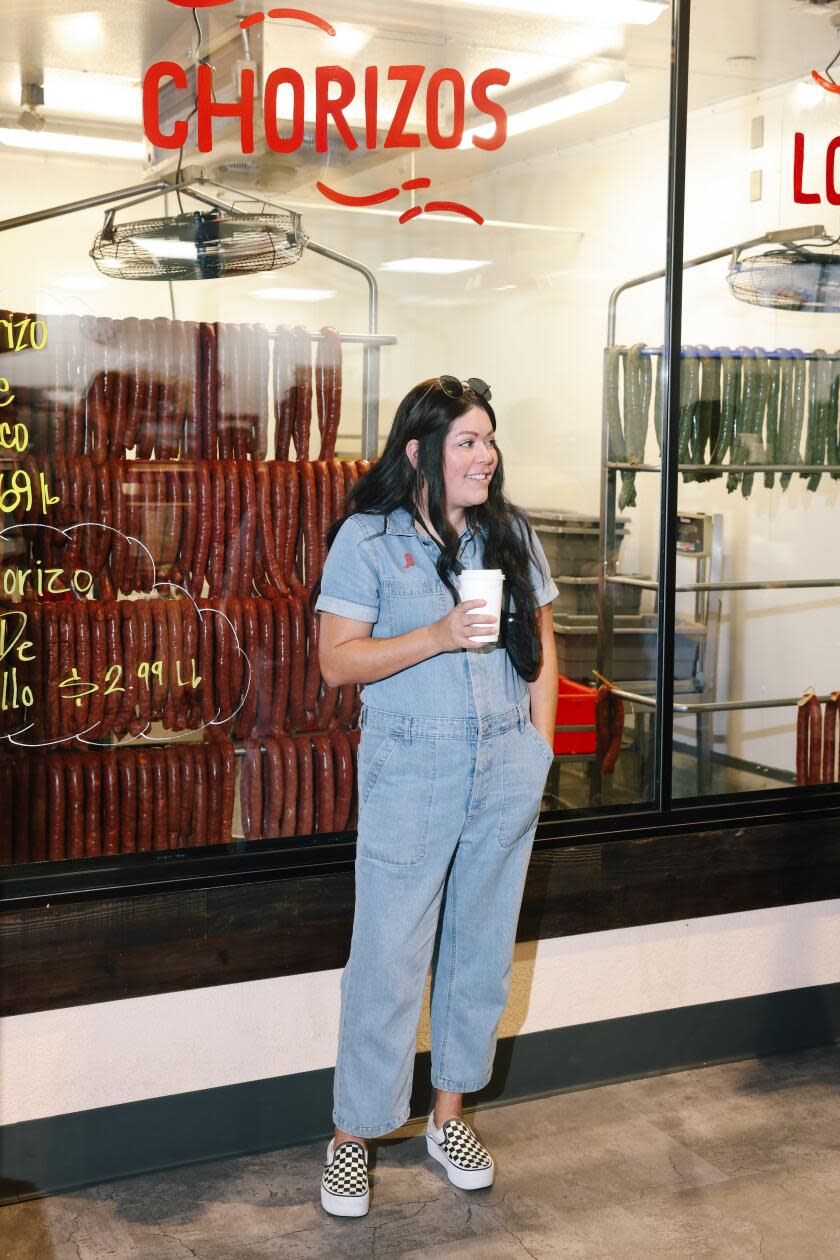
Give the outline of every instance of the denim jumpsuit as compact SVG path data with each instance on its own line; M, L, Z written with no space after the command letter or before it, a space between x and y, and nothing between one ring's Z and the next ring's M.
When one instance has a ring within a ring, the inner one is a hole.
M341 1006L333 1117L336 1126L357 1136L374 1137L397 1129L409 1116L416 1039L426 975L431 964L432 1085L448 1091L471 1092L483 1088L491 1076L499 1021L507 1003L517 922L552 749L530 720L530 692L502 646L487 643L479 648L442 653L363 687L358 762L358 822L355 911L350 955L341 979ZM372 638L395 637L438 620L451 610L454 601L436 571L437 543L416 530L409 513L401 507L386 515L354 514L342 525L326 558L316 610L373 623ZM537 537L541 568L530 566L538 606L551 602L558 593ZM483 568L483 537L464 529L459 558L464 567Z

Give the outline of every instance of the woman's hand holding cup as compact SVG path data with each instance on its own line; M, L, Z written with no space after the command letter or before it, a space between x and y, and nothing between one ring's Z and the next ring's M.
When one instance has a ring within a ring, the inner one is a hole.
M498 620L478 610L486 606L487 601L483 599L469 599L461 602L442 618L434 624L440 651L450 651L467 648L475 649L483 647L483 643L471 638L481 627L481 633L493 635L498 634Z

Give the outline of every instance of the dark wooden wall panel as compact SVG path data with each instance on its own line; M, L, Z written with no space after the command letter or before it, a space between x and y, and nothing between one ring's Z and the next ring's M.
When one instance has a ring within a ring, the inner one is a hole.
M0 911L0 1014L12 1014L342 967L348 955L353 911L353 867L325 874L295 875L186 890L57 902ZM529 940L840 897L840 815L803 821L664 835L554 848L534 847L518 930L518 939Z

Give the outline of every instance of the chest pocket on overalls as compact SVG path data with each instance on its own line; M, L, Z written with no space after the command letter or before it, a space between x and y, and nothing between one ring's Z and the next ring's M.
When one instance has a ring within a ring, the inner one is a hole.
M443 617L453 606L452 598L442 584L429 577L384 579L381 593L391 635L396 636L429 625Z

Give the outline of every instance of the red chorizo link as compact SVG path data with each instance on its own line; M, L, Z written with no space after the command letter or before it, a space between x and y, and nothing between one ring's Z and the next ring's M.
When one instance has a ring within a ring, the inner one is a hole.
M102 780L101 759L99 753L89 752L82 759L84 779L84 835L83 839L85 856L99 856L102 852L101 816L102 814Z
M231 692L232 653L232 636L230 623L224 612L224 601L214 599L211 603L215 613L214 618L215 648L213 662L214 670L216 706L219 712L219 721L228 721L233 708Z
M125 575L127 544L125 536L126 530L126 509L124 487L124 480L126 475L124 459L112 464L110 484L111 498L111 522L114 532L110 537L110 574L114 592L128 593L125 583Z
M79 317L74 315L65 317L66 352L67 356L67 372L71 395L67 410L67 431L66 452L68 456L77 457L82 453L84 438L85 395L86 389L82 373L83 363L83 355L81 349L81 334Z
M282 465L255 464L255 480L259 534L267 577L276 592L286 595L288 591L282 559L286 525L285 515L286 507L285 477Z
M833 692L826 703L823 724L823 744L822 783L832 783L838 781L837 757L837 727L840 714L840 692Z
M167 830L168 812L166 764L163 750L159 748L151 748L148 753L151 766L152 802L152 849L159 852L168 848L168 834Z
M238 467L241 508L241 535L238 595L249 596L253 591L255 543L257 530L257 511L254 466L250 460L241 460ZM238 594L235 589L231 594Z
M108 661L105 677L105 727L108 732L114 731L117 727L125 690L124 671L123 665L120 609L114 600L103 603Z
M152 706L151 695L153 681L151 673L151 666L154 659L154 632L150 605L152 601L141 599L133 601L137 638L137 650L136 654L138 715L141 723L140 730L144 729L151 719Z
M107 751L102 754L100 759L101 777L102 823L101 838L101 852L106 855L119 852L120 810L119 771L115 752Z
M294 439L297 461L309 460L309 453L312 407L312 383L311 336L305 327L299 325L294 328L295 348L295 396Z
M53 861L64 859L67 854L65 823L65 792L63 756L54 753L46 758L47 774L47 859Z
M136 754L135 769L137 803L136 850L140 852L152 851L154 822L152 762L150 752L142 751Z
M109 465L104 463L95 470L95 487L97 511L97 522L100 527L97 533L97 545L95 551L95 570L99 575L99 590L101 598L114 598L116 594L113 584L110 567L110 554L112 541L114 536L111 531L112 517L112 504Z
M286 728L291 682L291 636L289 616L289 600L279 598L270 601L274 626L273 694L270 727L271 733L276 733Z
M300 519L303 543L303 555L304 565L302 577L307 590L312 590L319 568L320 554L318 524L318 503L315 471L311 463L301 463L299 467L301 502Z
M308 735L299 735L295 739L298 762L298 799L297 824L299 836L307 836L313 834L314 826L313 782L313 762L311 740Z
M73 734L75 729L74 702L75 687L65 688L61 685L72 679L75 669L75 644L73 611L71 605L63 604L57 608L59 643L59 674L56 693L56 700L60 710L58 718L58 735L65 736Z
M231 456L237 460L247 457L247 446L246 431L248 423L246 412L246 397L250 366L248 329L246 325L229 325L229 331L233 369L232 374L232 405Z
M66 856L71 859L82 858L84 854L85 796L84 780L81 761L77 754L63 754L65 785L66 849Z
M169 696L172 702L173 712L173 729L179 730L185 728L185 721L179 722L179 714L183 709L184 690L183 685L183 630L181 616L182 601L178 599L166 601L166 609L168 632L169 662Z
M244 640L242 606L240 600L236 597L230 597L224 601L224 607L231 625L231 650L230 686L231 706L232 711L239 709L242 698L243 679L246 672L243 651L243 644Z
M208 843L217 844L222 842L222 762L218 744L215 740L206 745L207 772L208 776Z
M217 348L217 332L216 325L209 323L201 323L202 420L201 453L205 459L216 459L218 454L217 415L218 383Z
M230 740L219 740L218 745L222 763L222 813L220 843L229 843L232 838L232 830L235 799L236 777L236 758L234 748Z
M344 500L342 506L342 515L347 515L350 511L350 501L357 478L355 461L350 461L342 461L342 470L344 482Z
M169 666L168 625L165 602L157 597L148 601L153 625L153 647L151 677L151 719L156 722L162 718L169 691Z
M166 847L171 849L180 847L181 789L180 749L170 746L163 750L166 788Z
M79 462L82 478L82 508L84 525L79 531L81 538L81 566L97 577L96 560L96 540L93 526L96 521L96 499L94 466L89 458L82 458Z
M138 755L131 751L122 751L116 754L119 773L120 815L120 840L119 851L124 852L134 852L138 847L138 782L137 775Z
M331 833L334 829L335 795L332 748L329 735L320 734L313 737L313 745L316 771L315 778L317 790L316 799L316 815L314 831L319 834Z
M245 656L242 686L245 700L235 722L234 732L236 739L246 739L252 735L255 727L258 697L258 681L256 667L260 651L259 621L254 598L247 598L241 601L241 607L243 627L243 648Z
M311 590L321 573L327 549L327 535L330 523L331 501L331 487L328 466L324 461L317 461L314 465L314 472L316 491L316 529L317 551L314 558L314 566L311 580L307 577L307 586Z
M294 341L291 329L286 325L279 325L275 332L273 352L273 397L275 421L275 460L288 461L290 457L290 445L293 433L295 397L294 370Z
M327 379L328 373L328 349L324 338L317 345L315 362L314 389L320 438L320 447L319 458L324 459L324 434L327 421L327 413L329 404Z
M206 744L195 746L193 750L194 762L194 797L193 828L191 840L191 845L204 846L212 842L209 830L208 813L208 777L206 753Z
M319 644L321 620L319 615L310 616L309 625L309 637L304 679L303 705L306 724L310 726L315 724L318 697L321 680L319 657Z
M136 605L138 601L127 600L116 603L115 608L121 613L122 623L121 629L123 674L122 681L125 691L117 725L120 731L131 730L135 725L137 716L138 688L139 631L136 614Z
M74 603L73 608L76 668L83 683L89 684L91 679L91 649L87 602L80 599ZM75 717L75 728L80 733L86 729L88 719L89 697L86 693L78 697L78 703L74 703ZM80 686L79 691L83 690Z
M812 695L808 703L808 719L809 729L808 752L808 785L820 783L822 766L822 711L816 696Z
M138 481L140 490L139 505L138 537L143 545L140 549L137 568L137 589L150 593L153 587L154 575L154 566L160 557L160 539L157 497L157 486L158 478L152 470L146 469L138 472Z
M184 599L180 601L181 610L182 636L181 677L184 684L184 711L186 727L194 729L201 724L201 715L197 693L193 680L196 676L198 664L199 644L198 616L194 602L190 599Z
M347 727L351 723L357 695L357 685L353 683L348 683L339 688L339 693L335 718L339 728Z
M291 597L288 607L290 630L290 673L289 718L292 729L297 730L304 725L304 692L306 661L306 640L305 621L302 600L298 597Z
M187 467L179 470L179 493L181 501L182 520L179 543L173 575L175 581L184 585L188 590L192 590L193 578L192 568L195 550L197 520L196 515L196 474L194 468Z
M125 437L128 420L128 398L130 378L128 368L129 350L126 337L126 326L132 321L124 320L118 322L120 330L119 336L121 356L120 369L116 375L114 400L111 431L109 445L109 451L112 457L121 458L125 452Z
M114 441L114 454L121 457L135 445L138 416L137 410L141 347L139 320L135 317L128 317L123 321L125 353L126 404L125 422L120 438L119 449Z
M154 320L144 318L141 322L142 354L142 374L138 394L138 419L136 435L136 459L145 461L150 459L154 450L157 437L158 379L159 365L161 361L158 343L159 331Z
M298 763L295 742L290 736L284 734L277 736L283 762L283 810L280 831L282 839L297 835Z
M92 739L96 739L109 732L104 727L104 719L106 703L105 691L108 685L106 678L107 662L107 640L105 622L104 605L98 601L92 601L88 606L90 637L91 667L91 682L96 685L96 690L89 695L88 720L89 734Z
M180 777L179 798L180 804L178 826L178 847L186 847L190 841L192 826L194 770L194 762L189 748L180 747L176 749Z
M180 582L180 574L177 568L177 561L181 546L183 521L181 479L180 470L173 467L166 470L163 479L166 490L166 541L165 560L168 576L172 582Z
M202 400L201 373L201 342L200 325L194 321L187 321L184 325L186 343L185 376L186 398L184 432L183 456L190 460L196 460L202 456Z
M319 352L323 362L325 398L325 420L319 458L331 460L334 456L338 429L340 421L342 382L342 353L340 335L334 327L326 326L321 329L323 339L319 346Z
M163 317L156 317L154 321L156 336L157 359L154 365L158 373L159 387L155 434L154 455L157 460L171 459L171 448L174 424L174 413L176 385L176 369L174 337L175 322Z
M225 511L225 567L222 593L235 596L239 592L241 511L239 482L237 464L235 460L227 460L224 465Z
M233 455L234 395L235 368L233 363L235 334L231 325L218 323L216 327L217 361L217 395L218 401L217 432L218 458L227 460Z
M292 589L295 560L300 518L300 482L297 465L288 461L283 467L285 487L285 528L282 551L278 551L278 557L281 561L285 578L290 588ZM303 576L298 572L298 579ZM279 476L279 469L275 475Z
M224 463L220 461L213 461L211 468L211 500L212 528L210 542L208 581L210 598L218 598L222 592L224 578L226 541L225 532L225 502Z
M329 525L331 526L342 518L344 511L345 488L343 470L341 462L332 458L327 465L329 473L331 494L330 514ZM321 558L322 569L326 558L326 545Z
M259 633L259 650L256 663L257 703L256 729L258 734L271 734L271 725L273 698L275 648L274 639L274 623L270 601L259 598L256 602Z
M263 838L276 838L280 836L283 806L283 759L278 740L273 737L266 737L263 742L263 797L262 834Z
M267 449L269 392L269 362L270 356L268 332L262 324L255 324L253 328L255 343L255 368L254 377L257 390L257 411L254 450L254 460L265 460Z
M335 802L333 823L335 832L345 831L349 819L353 785L353 760L348 738L344 731L337 731L332 736L331 742L334 759Z
M202 600L198 605L199 613L198 636L198 701L203 722L208 724L216 719L218 707L215 690L215 624L216 618L207 601Z
M246 783L248 788L248 812L249 830L245 835L245 840L257 840L261 838L262 830L262 798L263 794L262 763L262 756L259 740L248 742L245 752L245 763L248 768Z
M198 598L202 593L207 572L210 551L212 522L211 511L211 481L210 466L207 461L202 460L197 464L195 472L196 488L196 517L195 548L191 563L191 579L189 583L189 589L194 598Z
M323 730L331 728L334 720L339 699L340 689L327 683L321 678L316 708L316 719L318 727Z

